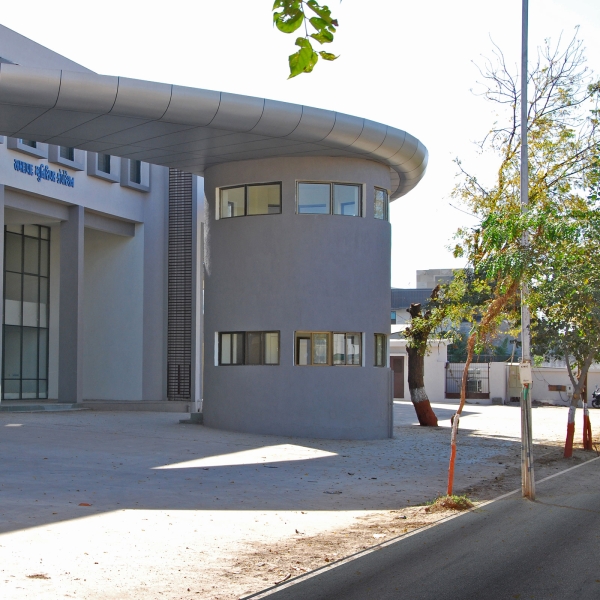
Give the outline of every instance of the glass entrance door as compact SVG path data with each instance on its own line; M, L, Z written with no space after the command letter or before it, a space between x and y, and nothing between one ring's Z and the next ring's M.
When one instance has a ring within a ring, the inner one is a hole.
M50 228L36 225L6 225L5 230L4 269L3 374L2 398L7 400L14 399L44 399L48 397L47 375L48 371L49 282L49 256Z

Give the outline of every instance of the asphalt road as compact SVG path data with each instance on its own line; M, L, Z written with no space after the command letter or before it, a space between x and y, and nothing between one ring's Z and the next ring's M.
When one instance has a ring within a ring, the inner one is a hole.
M366 554L303 579L292 585L259 595L270 600L392 600L488 600L521 599L600 600L600 460L596 460L537 485L537 502L528 501L515 494Z

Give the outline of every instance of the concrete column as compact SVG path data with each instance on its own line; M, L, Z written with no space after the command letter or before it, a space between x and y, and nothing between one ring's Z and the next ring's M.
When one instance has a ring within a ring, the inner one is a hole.
M2 269L4 269L4 205L4 185L0 185L0 265L2 265ZM0 323L3 323L4 295L3 286L4 276L0 277ZM0 365L2 365L3 357L3 346L0 342ZM1 402L3 386L3 383L0 379L0 402Z
M203 309L202 305L203 291L203 269L204 229L202 221L203 215L203 189L199 189L198 177L193 176L192 184L192 295L191 376L191 395L190 399L193 403L192 412L197 412L201 410L202 394L203 336Z
M84 257L84 207L72 205L69 209L69 220L61 223L60 234L60 292L59 327L59 400L63 402L81 402L83 389L83 279Z

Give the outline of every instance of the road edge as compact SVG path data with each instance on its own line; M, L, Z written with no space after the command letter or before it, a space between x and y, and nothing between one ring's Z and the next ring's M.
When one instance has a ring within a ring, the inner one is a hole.
M323 566L298 576L278 585L276 584L253 594L245 596L239 598L239 600L259 600L267 597L278 591L285 589L327 571L331 570L386 547L399 541L420 533L431 528L469 513L478 511L488 505L519 493L521 490L520 488L484 502L471 509L448 516L429 524L400 535L363 550L332 563ZM590 463L600 460L600 455L563 470L536 481L536 486L554 478L584 466Z

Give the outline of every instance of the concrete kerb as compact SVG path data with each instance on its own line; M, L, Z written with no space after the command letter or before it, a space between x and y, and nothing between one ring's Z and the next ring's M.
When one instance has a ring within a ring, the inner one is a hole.
M471 512L475 512L491 504L519 493L521 489L516 489L491 500L483 502L472 509L448 516L425 526L417 528L410 532L401 535L363 550L337 561L291 579L280 584L276 584L266 589L247 596L240 597L240 600L260 599L268 597L274 593L292 586L320 574L334 569L345 564L352 562L369 554L396 543L399 541L421 533L426 530L467 514ZM536 486L549 480L562 475L596 461L600 459L600 455L577 465L568 468L537 481Z

